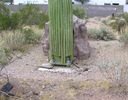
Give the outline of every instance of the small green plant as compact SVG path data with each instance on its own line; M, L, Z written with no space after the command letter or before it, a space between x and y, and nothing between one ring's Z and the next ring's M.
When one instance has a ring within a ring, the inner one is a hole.
M29 25L34 25L38 23L39 23L39 21L40 9L36 6L32 4L27 4L26 6L19 11L21 17L22 23L22 24Z
M21 18L19 13L12 13L10 17L10 23L11 21L10 28L12 29L16 29L20 26L21 22Z
M42 13L40 13L39 18L40 22L39 23L39 28L44 28L45 27L45 23L48 22L49 19L48 14Z
M114 35L112 35L112 33L107 29L103 27L104 28L98 29L90 29L89 32L89 38L95 39L98 40L105 40L105 41L109 40L113 40L114 39Z
M125 19L128 24L128 13L123 13L121 16Z
M82 19L87 18L87 13L85 9L81 7L74 7L73 12L73 14L79 18L81 18Z
M29 27L25 27L20 31L23 33L25 40L25 44L33 44L37 43L40 39L41 38L40 34L36 33Z

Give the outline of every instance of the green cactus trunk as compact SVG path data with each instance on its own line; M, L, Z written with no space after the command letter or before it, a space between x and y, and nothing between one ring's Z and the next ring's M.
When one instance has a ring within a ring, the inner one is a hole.
M49 11L49 17L50 23L49 32L50 48L49 56L50 58L50 62L51 60L53 64L60 65L67 65L71 62L72 62L74 54L73 51L74 50L73 47L74 47L73 44L73 27L72 16L73 18L72 9L72 0L49 0L49 7L48 5Z

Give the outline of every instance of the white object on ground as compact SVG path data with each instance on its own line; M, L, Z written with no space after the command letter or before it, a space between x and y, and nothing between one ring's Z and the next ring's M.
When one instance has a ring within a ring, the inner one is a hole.
M39 71L48 72L53 72L58 73L56 72L60 73L58 72L63 73L74 73L76 71L74 70L73 69L69 67L70 68L64 67L54 67L51 69L50 70L51 66L52 68L51 64L42 64L42 67L44 68L38 68Z

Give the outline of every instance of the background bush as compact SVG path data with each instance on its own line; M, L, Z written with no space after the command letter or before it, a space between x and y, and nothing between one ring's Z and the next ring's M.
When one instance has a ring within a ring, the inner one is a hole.
M44 28L45 27L45 23L49 21L49 19L48 14L44 13L40 13L39 17L39 21L40 19L38 26L39 24L39 28Z
M30 4L26 5L25 7L20 10L21 11L11 13L7 7L6 9L6 6L2 3L0 3L0 29L2 30L6 30L10 29L14 30L14 29L22 27L24 25L37 25L41 28L44 28L45 23L49 20L48 18L48 14L41 11L40 11L39 7L35 6L36 5Z
M39 21L40 9L36 6L32 4L27 4L26 6L19 11L21 17L22 23L22 24L29 25L34 25L38 23L39 23Z
M126 21L128 24L128 13L124 13L120 16L123 17Z
M111 34L111 32L107 29L103 27L100 29L90 29L88 33L89 33L89 38L95 39L98 40L103 40L108 41L106 40L111 40L115 39L113 34Z
M0 2L0 28L1 30L6 29L8 29L10 26L10 12L8 8L6 8L4 4Z
M42 12L39 8L39 7L36 6L32 4L29 4L24 7L24 8L19 11L20 14L21 24L30 25L39 25L40 28L43 28L45 23L48 21L48 17L47 13Z
M19 13L12 13L12 15L10 17L10 22L11 24L10 25L11 29L15 29L19 28L19 27L21 24L21 18Z
M82 19L87 18L87 13L84 8L80 7L74 7L73 10L73 14L79 18L81 18Z

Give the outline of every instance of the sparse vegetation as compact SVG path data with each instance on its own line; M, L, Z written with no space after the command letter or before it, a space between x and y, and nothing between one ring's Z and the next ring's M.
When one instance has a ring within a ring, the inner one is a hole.
M3 4L5 3L0 3L0 29L2 33L2 35L0 37L0 64L6 64L8 62L8 58L10 54L12 51L24 49L23 46L25 45L34 44L38 43L38 42L41 38L42 33L40 32L34 31L38 29L32 29L33 27L33 25L39 25L40 28L44 28L44 23L48 21L48 15L45 13L40 11L40 10L37 6L30 4L26 5L24 8L17 12L10 12L10 10ZM23 26L28 26L26 25L32 26L28 28L27 28Z
M117 60L115 59L114 61L106 62L104 62L99 66L102 73L105 77L105 78L111 82L111 84L114 84L112 86L116 87L118 90L120 88L119 92L120 91L121 92L125 92L123 91L128 92L128 90L125 91L123 88L125 88L123 87L127 88L128 78L128 63L127 62L123 60L121 61L122 60Z
M86 18L87 18L87 13L84 8L80 7L74 7L73 12L73 14L79 18L83 19Z
M103 20L103 23L108 26L109 26L114 30L118 32L120 34L124 33L127 25L127 19L123 18L125 17L120 16L116 17L113 15L110 17L109 17L105 20Z
M41 39L42 33L38 31L35 30L37 30L35 27L33 31L30 27L28 28L24 28L20 30L10 31L11 32L5 31L8 32L1 37L0 38L0 64L2 64L2 65L7 63L8 62L8 58L12 52L16 50L17 52L17 50L20 51L24 51L21 49L25 49L24 46L25 45L34 44L39 43L37 42Z
M51 68L48 72L42 73L38 73L35 66L45 63L47 58L43 55L42 50L42 45L36 45L36 47L29 49L29 53L13 62L6 67L9 68L9 74L14 77L18 78L19 83L23 89L19 90L23 93L13 96L18 100L40 99L43 100L60 100L62 99L67 100L71 99L72 100L80 100L86 98L91 100L93 98L99 100L100 98L107 99L107 95L112 100L117 100L118 96L121 100L125 100L128 96L128 60L127 62L128 56L128 52L126 48L122 48L122 44L116 40L114 40L116 35L119 36L117 33L119 32L122 33L120 38L120 41L127 45L128 43L128 29L126 32L125 28L127 28L128 20L128 13L124 13L123 15L119 16L112 16L107 19L103 18L90 18L87 22L87 27L90 39L101 40L105 41L94 41L90 40L89 42L92 49L91 51L95 50L93 54L91 55L91 59L82 61L83 60L72 62L79 68L71 68L71 74L65 72L69 68L64 68L64 72L50 72ZM32 5L26 5L24 8L17 12L10 12L1 2L0 7L0 67L9 63L13 60L12 58L13 56L20 57L14 54L20 53L23 54L25 50L40 42L42 36L45 23L49 20L47 13L41 12L38 6ZM88 16L86 12L82 7L75 7L73 13L78 17L84 19ZM0 87L5 83L0 78ZM81 0L82 3L87 0ZM122 92L123 96L119 96ZM12 100L13 97L8 97ZM55 17L54 13L52 18ZM58 20L58 26L60 23ZM46 76L44 78L41 76ZM115 91L115 94L112 92ZM115 41L108 41L113 40Z
M103 40L108 41L106 40L111 40L115 39L114 36L109 30L104 27L100 28L102 29L91 29L88 31L89 35L89 39L90 38L98 40Z

